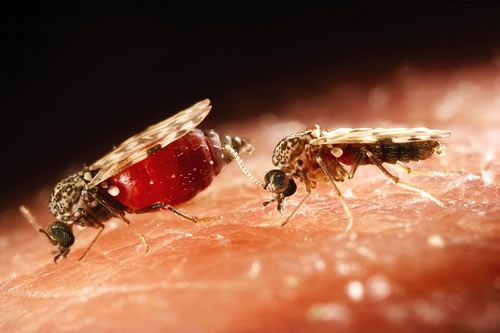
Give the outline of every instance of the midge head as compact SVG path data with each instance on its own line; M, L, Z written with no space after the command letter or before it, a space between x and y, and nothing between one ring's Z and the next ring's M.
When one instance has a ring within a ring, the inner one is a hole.
M57 264L58 259L62 257L66 257L70 253L70 248L74 243L75 239L74 235L72 231L72 225L68 225L67 223L60 221L55 221L48 227L47 232L42 229L38 230L42 233L45 234L51 243L56 246L59 252L54 258L54 262Z
M49 225L46 231L39 227L38 231L45 235L48 239L58 250L54 259L55 264L60 258L64 258L69 254L71 246L74 244L75 238L72 229L74 223L81 223L81 218L85 219L86 215L96 209L98 205L96 201L92 199L93 197L88 195L89 190L88 185L97 172L91 172L84 168L83 170L65 178L58 183L54 188L50 196L48 207L50 211L58 220ZM36 226L36 222L31 223Z
M284 208L286 197L293 195L296 191L297 187L292 175L287 174L283 171L278 169L273 169L266 173L264 179L265 183L263 188L269 190L272 194L272 199L263 203L264 207L265 206L274 201L278 201L278 205L277 209L281 214Z
M62 257L66 257L70 253L70 248L74 243L75 239L74 235L72 231L72 225L62 221L56 221L49 225L46 231L39 225L35 218L26 207L22 206L21 205L20 210L27 220L34 228L37 231L45 235L52 245L56 246L58 250L57 254L54 258L54 261L57 265L57 261Z

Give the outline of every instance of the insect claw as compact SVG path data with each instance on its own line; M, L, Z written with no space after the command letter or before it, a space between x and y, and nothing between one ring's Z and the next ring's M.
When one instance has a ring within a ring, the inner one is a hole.
M346 227L343 232L345 233L349 232L352 228L353 224L353 218L349 210L348 219L348 223Z
M400 186L411 191L419 193L421 196L431 200L441 207L445 209L445 205L438 199L431 194L420 188L414 185L409 184L404 182L397 182L395 184Z
M436 203L438 205L443 208L446 208L446 205L438 199L434 197L431 194L431 197L427 197Z
M273 202L276 201L276 198L271 198L270 200L266 201L261 204L261 208L264 208Z
M291 215L287 217L280 225L282 227L283 227L288 224L288 223L291 219L290 217Z

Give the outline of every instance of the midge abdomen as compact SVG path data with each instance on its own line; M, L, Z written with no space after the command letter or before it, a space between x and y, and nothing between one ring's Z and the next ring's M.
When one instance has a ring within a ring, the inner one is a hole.
M347 165L352 165L360 151L363 148L371 152L376 159L382 163L394 164L398 162L404 162L424 160L430 157L434 152L441 153L441 146L439 142L434 140L398 143L395 143L390 140L382 140L377 143L369 144L346 144L332 145L342 150L342 154L337 160ZM374 164L366 155L363 155L359 162L359 165Z
M225 163L219 136L213 131L206 134L198 129L193 129L189 133L154 153L142 161L135 164L121 172L111 177L108 181L108 186L114 186L120 191L114 198L124 205L134 210L139 210L160 202L170 205L176 205L188 201L211 184L213 180L220 172Z

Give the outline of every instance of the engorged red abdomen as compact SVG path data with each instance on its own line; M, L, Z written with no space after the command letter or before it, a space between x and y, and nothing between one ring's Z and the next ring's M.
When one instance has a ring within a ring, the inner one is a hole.
M132 209L140 209L148 207L156 203L161 202L171 205L179 204L190 200L198 193L209 186L224 164L220 148L219 136L214 132L205 135L200 129L194 129L184 136L156 152L147 158L110 178L108 182L109 186L116 186L119 190L119 194L113 198Z

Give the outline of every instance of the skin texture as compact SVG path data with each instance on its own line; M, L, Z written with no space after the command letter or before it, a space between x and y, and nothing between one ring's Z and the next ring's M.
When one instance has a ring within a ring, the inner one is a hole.
M438 71L401 67L379 82L363 85L351 82L326 86L314 97L291 97L279 108L244 124L225 124L218 132L250 138L256 152L245 159L248 167L259 180L272 167L271 154L276 143L284 136L319 123L323 128L354 127L425 127L453 130L452 137L443 141L447 155L408 165L416 169L463 172L448 176L412 176L396 171L405 181L422 187L445 203L446 208L394 185L375 166L361 166L353 180L338 184L354 217L352 232L342 233L346 223L345 214L331 187L319 185L296 217L284 229L279 226L281 218L273 205L259 209L270 195L247 180L235 164L226 167L209 188L190 202L177 208L201 217L251 210L248 214L195 225L168 212L130 216L131 221L148 237L152 252L145 254L138 237L118 219L108 222L102 237L84 261L77 260L95 234L96 230L75 228L76 242L69 256L57 266L53 264L50 243L32 230L15 208L3 212L0 234L0 330L23 332L86 331L255 332L389 332L393 331L416 332L436 331L473 332L491 332L500 330L500 150L499 116L500 76L497 65L489 65ZM38 192L26 194L23 200L44 227L53 221L46 208L50 185ZM306 191L299 182L297 193L288 200L288 213L303 197Z

